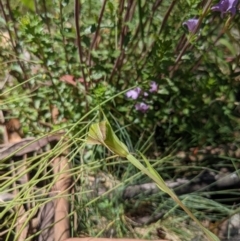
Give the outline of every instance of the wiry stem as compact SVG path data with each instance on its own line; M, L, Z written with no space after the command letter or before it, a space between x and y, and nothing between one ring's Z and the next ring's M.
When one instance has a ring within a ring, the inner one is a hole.
M79 57L81 68L83 78L84 82L84 86L87 93L88 91L88 86L86 80L86 78L83 66L83 55L81 45L80 27L79 22L80 10L79 12L80 7L80 3L79 0L75 0L75 24L76 28L77 42L78 51Z
M94 37L90 47L88 59L88 63L90 67L91 61L91 52L95 46L96 42L97 39L99 34L100 28L100 27L102 20L106 4L107 0L104 0L101 10L98 20L98 23Z
M117 70L119 72L121 68L125 55L125 51L123 48L123 46L124 40L127 34L128 28L128 27L126 24L126 22L130 21L132 19L134 11L135 5L136 7L136 2L134 1L129 1L128 4L127 10L124 19L124 25L122 28L119 43L119 48L121 51L120 55L119 56L116 60L114 66L110 75L109 80L111 82L114 75Z

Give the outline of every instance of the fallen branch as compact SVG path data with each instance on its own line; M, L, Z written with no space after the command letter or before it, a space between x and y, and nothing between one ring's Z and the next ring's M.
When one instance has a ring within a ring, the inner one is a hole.
M166 180L165 182L168 187L173 189L177 195L181 195L194 192L200 191L205 191L209 189L209 186L211 186L211 190L222 190L226 188L235 188L240 184L240 180L239 171L229 172L226 168L222 168L218 174L210 172L211 171L206 170L199 174L196 178L192 179L183 178L179 178L175 180ZM123 195L123 199L129 199L133 198L138 195L142 194L147 195L151 195L159 192L159 189L155 183L143 183L145 184L133 185L129 186L124 190Z
M43 137L39 139L33 138L34 137L25 138L18 142L9 144L0 145L0 158L3 159L9 158L12 156L23 156L23 155L28 153L37 152L42 148L48 144L52 142L55 142L60 140L63 135L63 133L59 133L54 135Z

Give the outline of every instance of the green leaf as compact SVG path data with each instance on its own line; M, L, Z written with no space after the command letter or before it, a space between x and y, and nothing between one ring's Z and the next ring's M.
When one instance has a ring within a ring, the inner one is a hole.
M101 121L103 122L97 123L92 124L89 130L87 142L89 144L103 144L104 146L104 142L106 138L106 130L105 121Z
M125 144L122 143L115 134L110 125L107 121L103 121L101 122L92 124L90 127L88 135L87 142L89 144L101 144L117 155L118 155L122 157L126 157L129 153L128 149Z

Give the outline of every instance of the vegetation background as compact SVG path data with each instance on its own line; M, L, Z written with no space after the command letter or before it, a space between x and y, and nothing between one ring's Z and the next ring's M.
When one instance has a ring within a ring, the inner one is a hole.
M188 216L181 210L177 208L172 200L162 193L139 197L134 201L122 200L121 191L129 184L143 183L151 181L127 161L115 156L103 147L86 145L84 141L89 127L92 123L99 121L104 113L120 140L125 143L131 152L138 150L145 155L165 180L181 177L187 173L205 168L230 166L237 171L239 166L237 159L217 159L208 166L209 162L179 165L175 154L180 151L187 151L193 147L197 149L229 143L239 143L239 42L239 15L223 14L211 11L211 7L218 2L209 0L175 0L171 1L153 0L144 1L96 0L81 1L75 0L20 0L16 1L0 0L0 69L1 81L0 108L7 112L7 118L20 118L25 136L42 136L47 133L58 130L66 130L71 140L69 145L71 149L70 158L77 187L77 196L74 208L78 218L78 227L72 230L72 235L87 234L93 236L109 236L109 229L117 237L135 237L141 234L141 230L132 229L126 220L129 216L129 210L144 210L142 205L152 202L151 209L145 212L155 213L163 209L168 211L164 216L161 224L172 236L174 240L190 240L197 228L188 221ZM207 193L194 193L189 195L185 203L198 218L204 220L212 216L222 219L232 214L232 206L205 199ZM107 183L106 179L113 180L107 190L115 190L116 195L109 194L93 197L86 194L89 187L87 180L88 175L96 177L97 173L101 173L103 182ZM193 32L183 23L192 18L199 19L199 23ZM138 87L142 90L137 99L133 98L125 93ZM210 214L203 212L210 204L213 210ZM153 80L157 87L156 91L150 91ZM138 107L142 102L147 106L147 110ZM151 225L147 228L155 230L155 226ZM143 231L149 237L153 234ZM180 200L185 200L186 196L181 196Z

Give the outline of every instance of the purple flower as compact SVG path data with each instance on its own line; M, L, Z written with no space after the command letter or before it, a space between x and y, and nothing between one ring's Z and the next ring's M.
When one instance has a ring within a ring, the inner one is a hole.
M142 102L140 103L138 103L135 105L135 109L143 113L146 113L149 108L149 105L146 104Z
M150 86L151 87L149 91L152 93L155 92L157 92L158 88L158 86L156 82L155 81L151 81Z
M220 0L220 2L212 7L211 10L213 11L217 11L221 12L221 16L222 18L224 14L228 12L231 12L232 15L235 15L236 13L236 9L238 1L239 0Z
M183 26L186 25L189 31L190 32L194 32L194 30L195 30L199 20L197 19L190 19L186 21L183 23Z
M130 98L135 100L136 99L137 99L141 91L141 88L140 87L136 87L136 88L127 92L126 93L127 98Z

